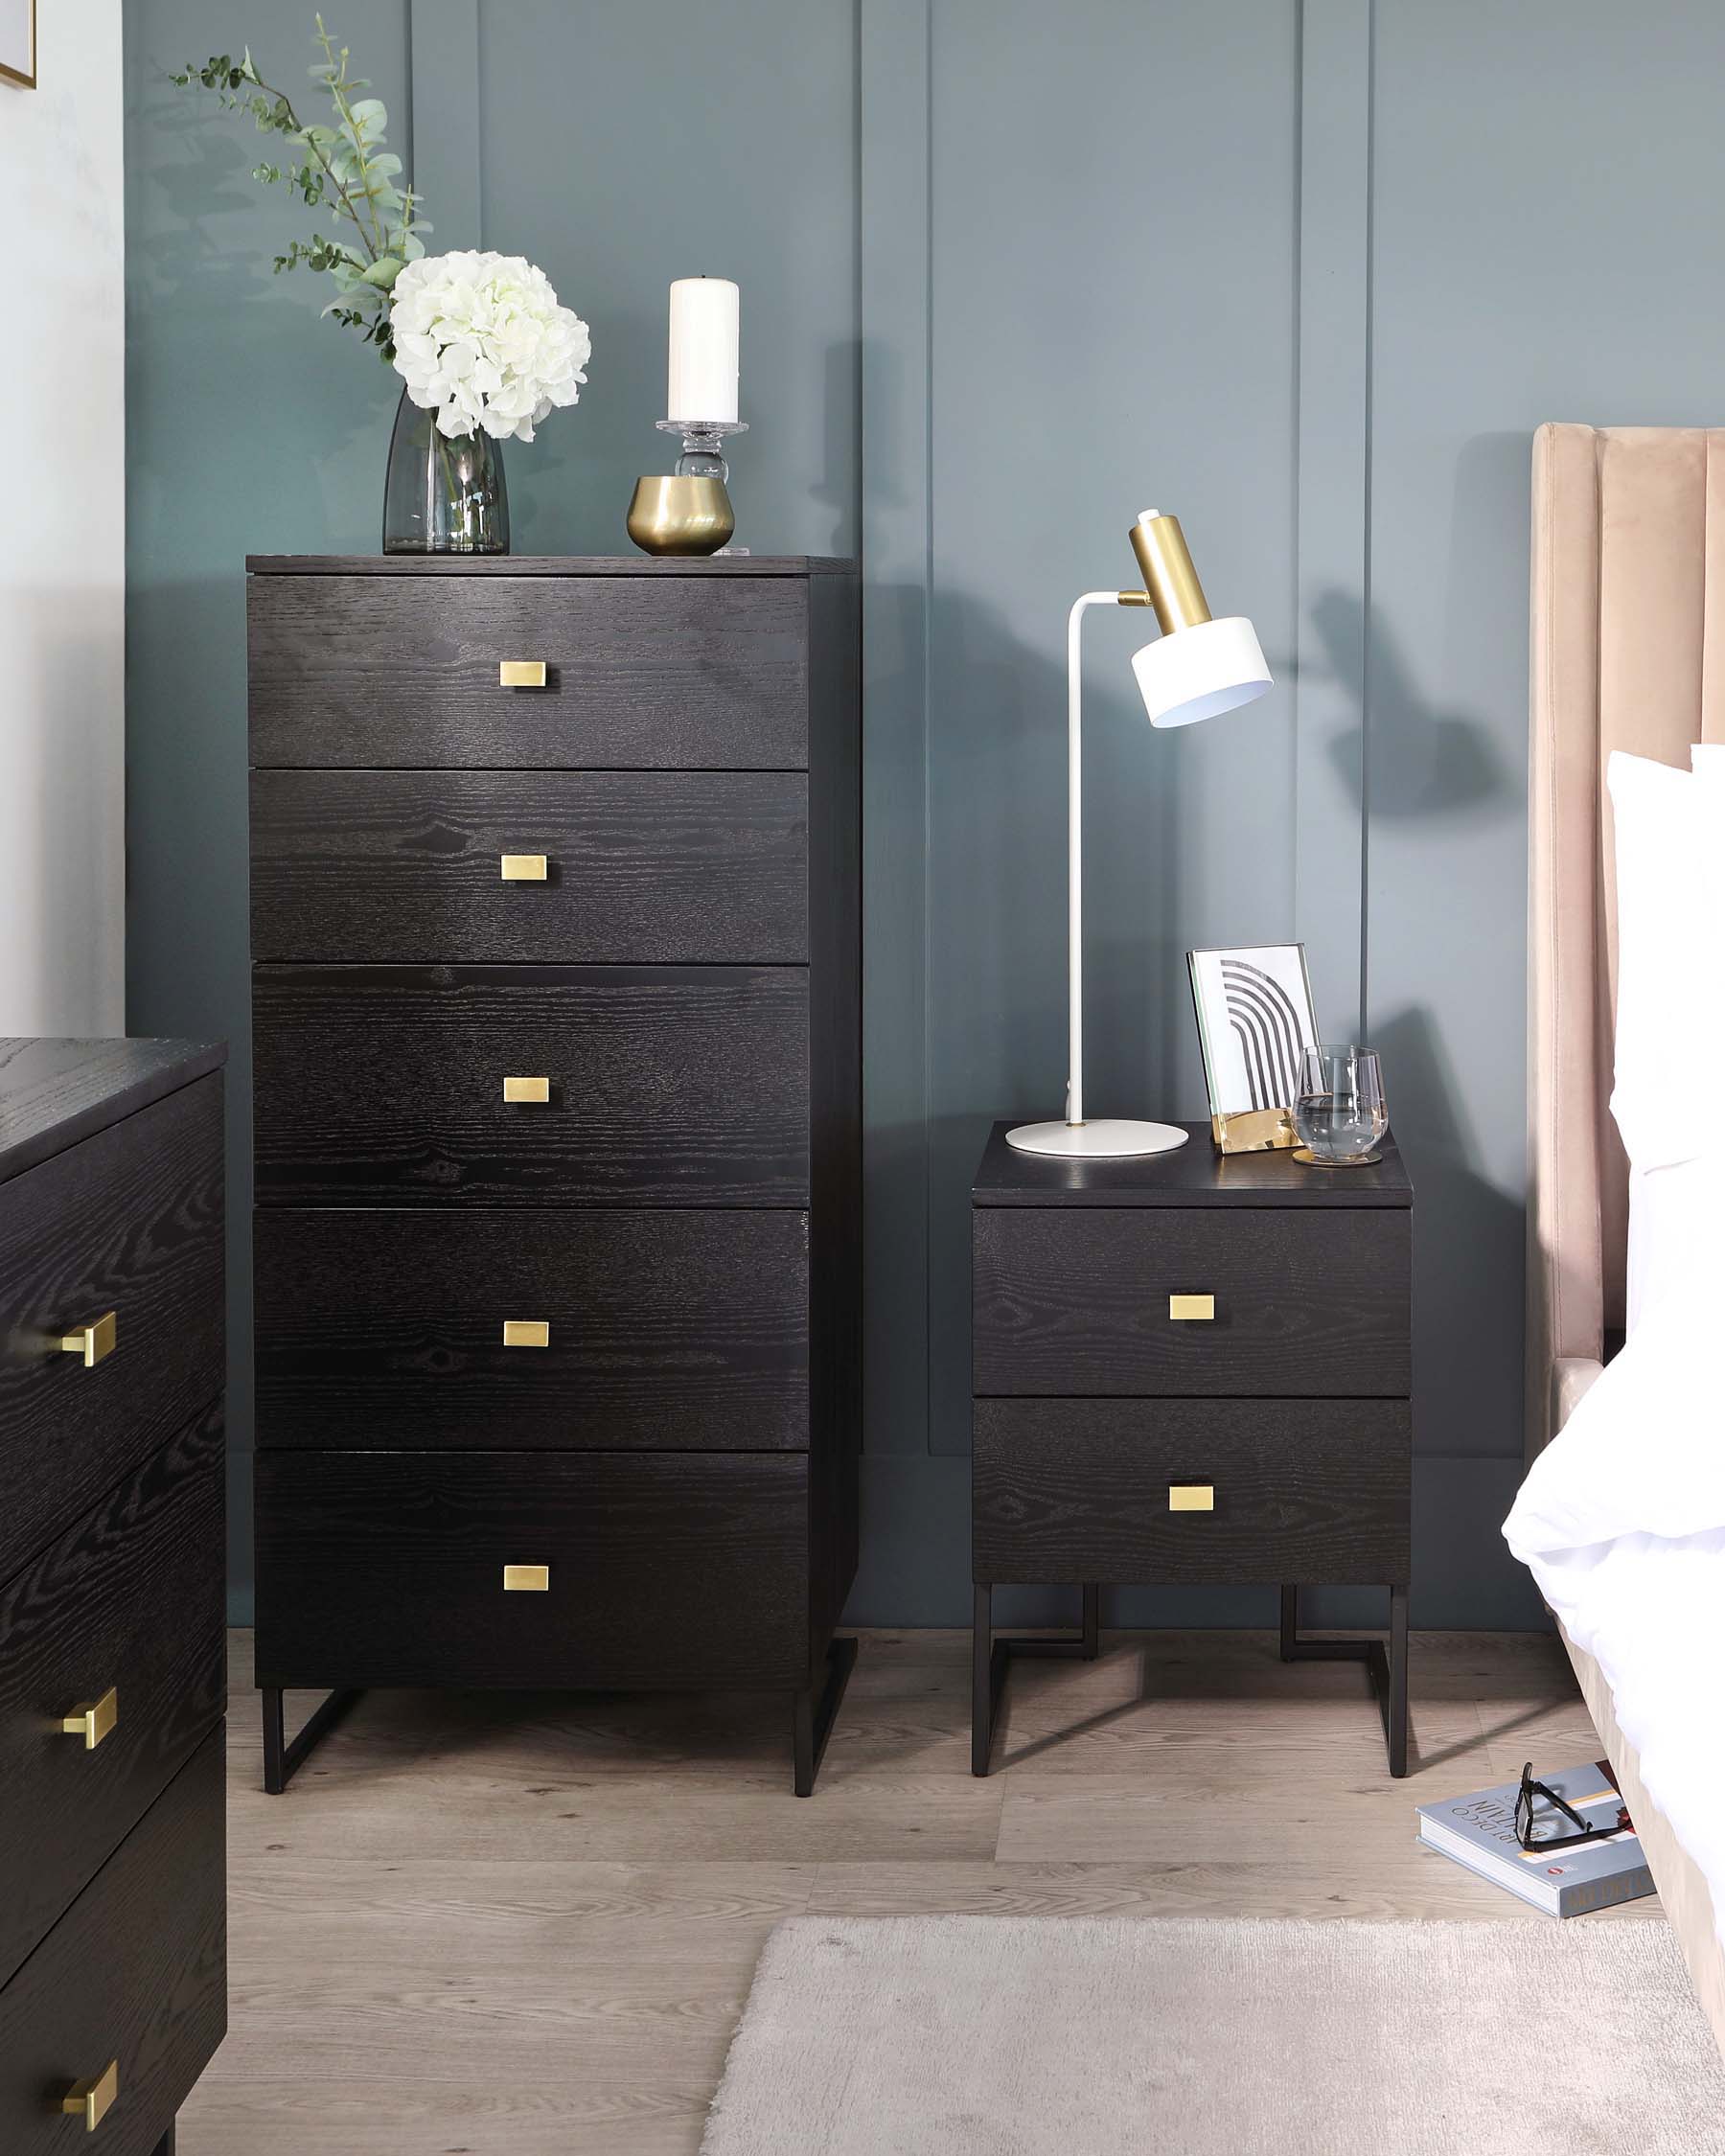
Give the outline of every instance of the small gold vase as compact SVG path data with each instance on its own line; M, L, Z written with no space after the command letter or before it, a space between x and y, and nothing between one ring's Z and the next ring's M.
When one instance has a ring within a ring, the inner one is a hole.
M665 476L638 477L627 516L627 531L632 542L643 551L654 556L704 556L714 554L729 540L735 529L733 510L723 479L713 476Z

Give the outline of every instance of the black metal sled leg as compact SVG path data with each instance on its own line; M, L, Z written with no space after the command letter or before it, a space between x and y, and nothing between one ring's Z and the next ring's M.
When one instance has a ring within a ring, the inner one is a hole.
M264 1787L265 1794L280 1795L311 1750L342 1719L361 1694L356 1690L339 1690L329 1693L290 1742L286 1739L284 1695L281 1689L261 1689L264 1745Z
M1284 1585L1281 1590L1280 1651L1282 1662L1318 1661L1360 1661L1368 1665L1383 1718L1390 1774L1399 1779L1408 1774L1408 1586L1404 1583L1391 1586L1390 1651L1380 1640L1302 1639L1299 1637L1299 1587Z
M1095 1660L1099 1653L1100 1584L1087 1583L1082 1586L1082 1620L1077 1636L1066 1638L992 1638L992 1586L975 1586L973 1622L973 1774L980 1778L988 1775L1000 1706L1011 1660L1015 1657Z
M176 2134L174 2125L171 2125L157 2145L152 2152L152 2156L175 2156Z
M858 1653L855 1638L836 1638L829 1643L826 1659L826 1676L817 1699L812 1687L804 1687L794 1694L794 1786L796 1797L809 1798Z

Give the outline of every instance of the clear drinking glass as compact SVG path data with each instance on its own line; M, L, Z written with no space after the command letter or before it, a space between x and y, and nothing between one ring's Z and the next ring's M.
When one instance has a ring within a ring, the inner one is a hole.
M1339 1167L1371 1162L1381 1158L1376 1149L1389 1125L1378 1055L1352 1045L1322 1044L1302 1049L1299 1093L1293 1109L1294 1128L1300 1142L1293 1158L1308 1164Z

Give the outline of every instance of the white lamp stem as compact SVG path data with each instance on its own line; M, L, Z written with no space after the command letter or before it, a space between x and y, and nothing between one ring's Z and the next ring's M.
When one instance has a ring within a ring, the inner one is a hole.
M1082 741L1081 709L1082 671L1081 634L1083 614L1092 606L1119 604L1117 591L1092 591L1081 595L1070 609L1068 634L1069 709L1069 1079L1066 1120L1070 1127L1083 1123L1083 1004Z

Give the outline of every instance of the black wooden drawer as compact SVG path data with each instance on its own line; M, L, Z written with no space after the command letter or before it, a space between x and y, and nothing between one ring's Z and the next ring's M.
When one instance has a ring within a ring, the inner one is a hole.
M801 772L262 771L252 775L252 950L257 961L801 963L808 957L807 781Z
M801 1455L309 1453L274 1451L257 1456L257 1681L264 1687L435 1686L499 1687L796 1686L808 1678L807 1457ZM506 1588L505 1567L544 1567L544 1590Z
M226 2031L224 1770L221 1736L209 1737L0 1994L0 2146L8 2156L59 2156L85 2145L107 2156L150 2156ZM58 2106L74 2085L100 2077L112 2061L117 2067L117 2095L93 2138L79 2118L64 2116Z
M302 575L251 577L248 586L251 762L258 767L331 768L794 768L807 765L809 601L802 578L414 577ZM512 661L544 666L543 687L504 686L499 668Z
M1410 1214L1404 1209L1337 1211L978 1207L974 1213L975 1390L991 1395L1394 1396L1410 1391Z
M978 1399L974 1408L974 1570L978 1582L1381 1583L1409 1577L1411 1411L1406 1401L1152 1401ZM1210 1509L1181 1509L1177 1492L1210 1494Z
M259 1203L412 1206L577 1204L808 1204L808 975L802 968L462 967L439 968L258 968L254 973L255 1185ZM546 1079L550 1097L542 1105L504 1099L506 1077Z
M769 1450L808 1445L808 1215L793 1210L658 1209L446 1213L345 1210L260 1212L255 1232L257 1436L262 1446ZM522 1319L546 1325L547 1345L504 1346L504 1322Z
M214 1073L9 1181L0 1203L0 1579L6 1579L50 1538L219 1394L223 1384L222 1080ZM92 1364L58 1343L112 1313L113 1347Z
M221 1717L225 1696L223 1436L220 1413L214 1410L162 1449L0 1590L0 1982L17 1966ZM117 1702L112 1724L93 1749L61 1726L75 1709L101 1701L112 1689Z

